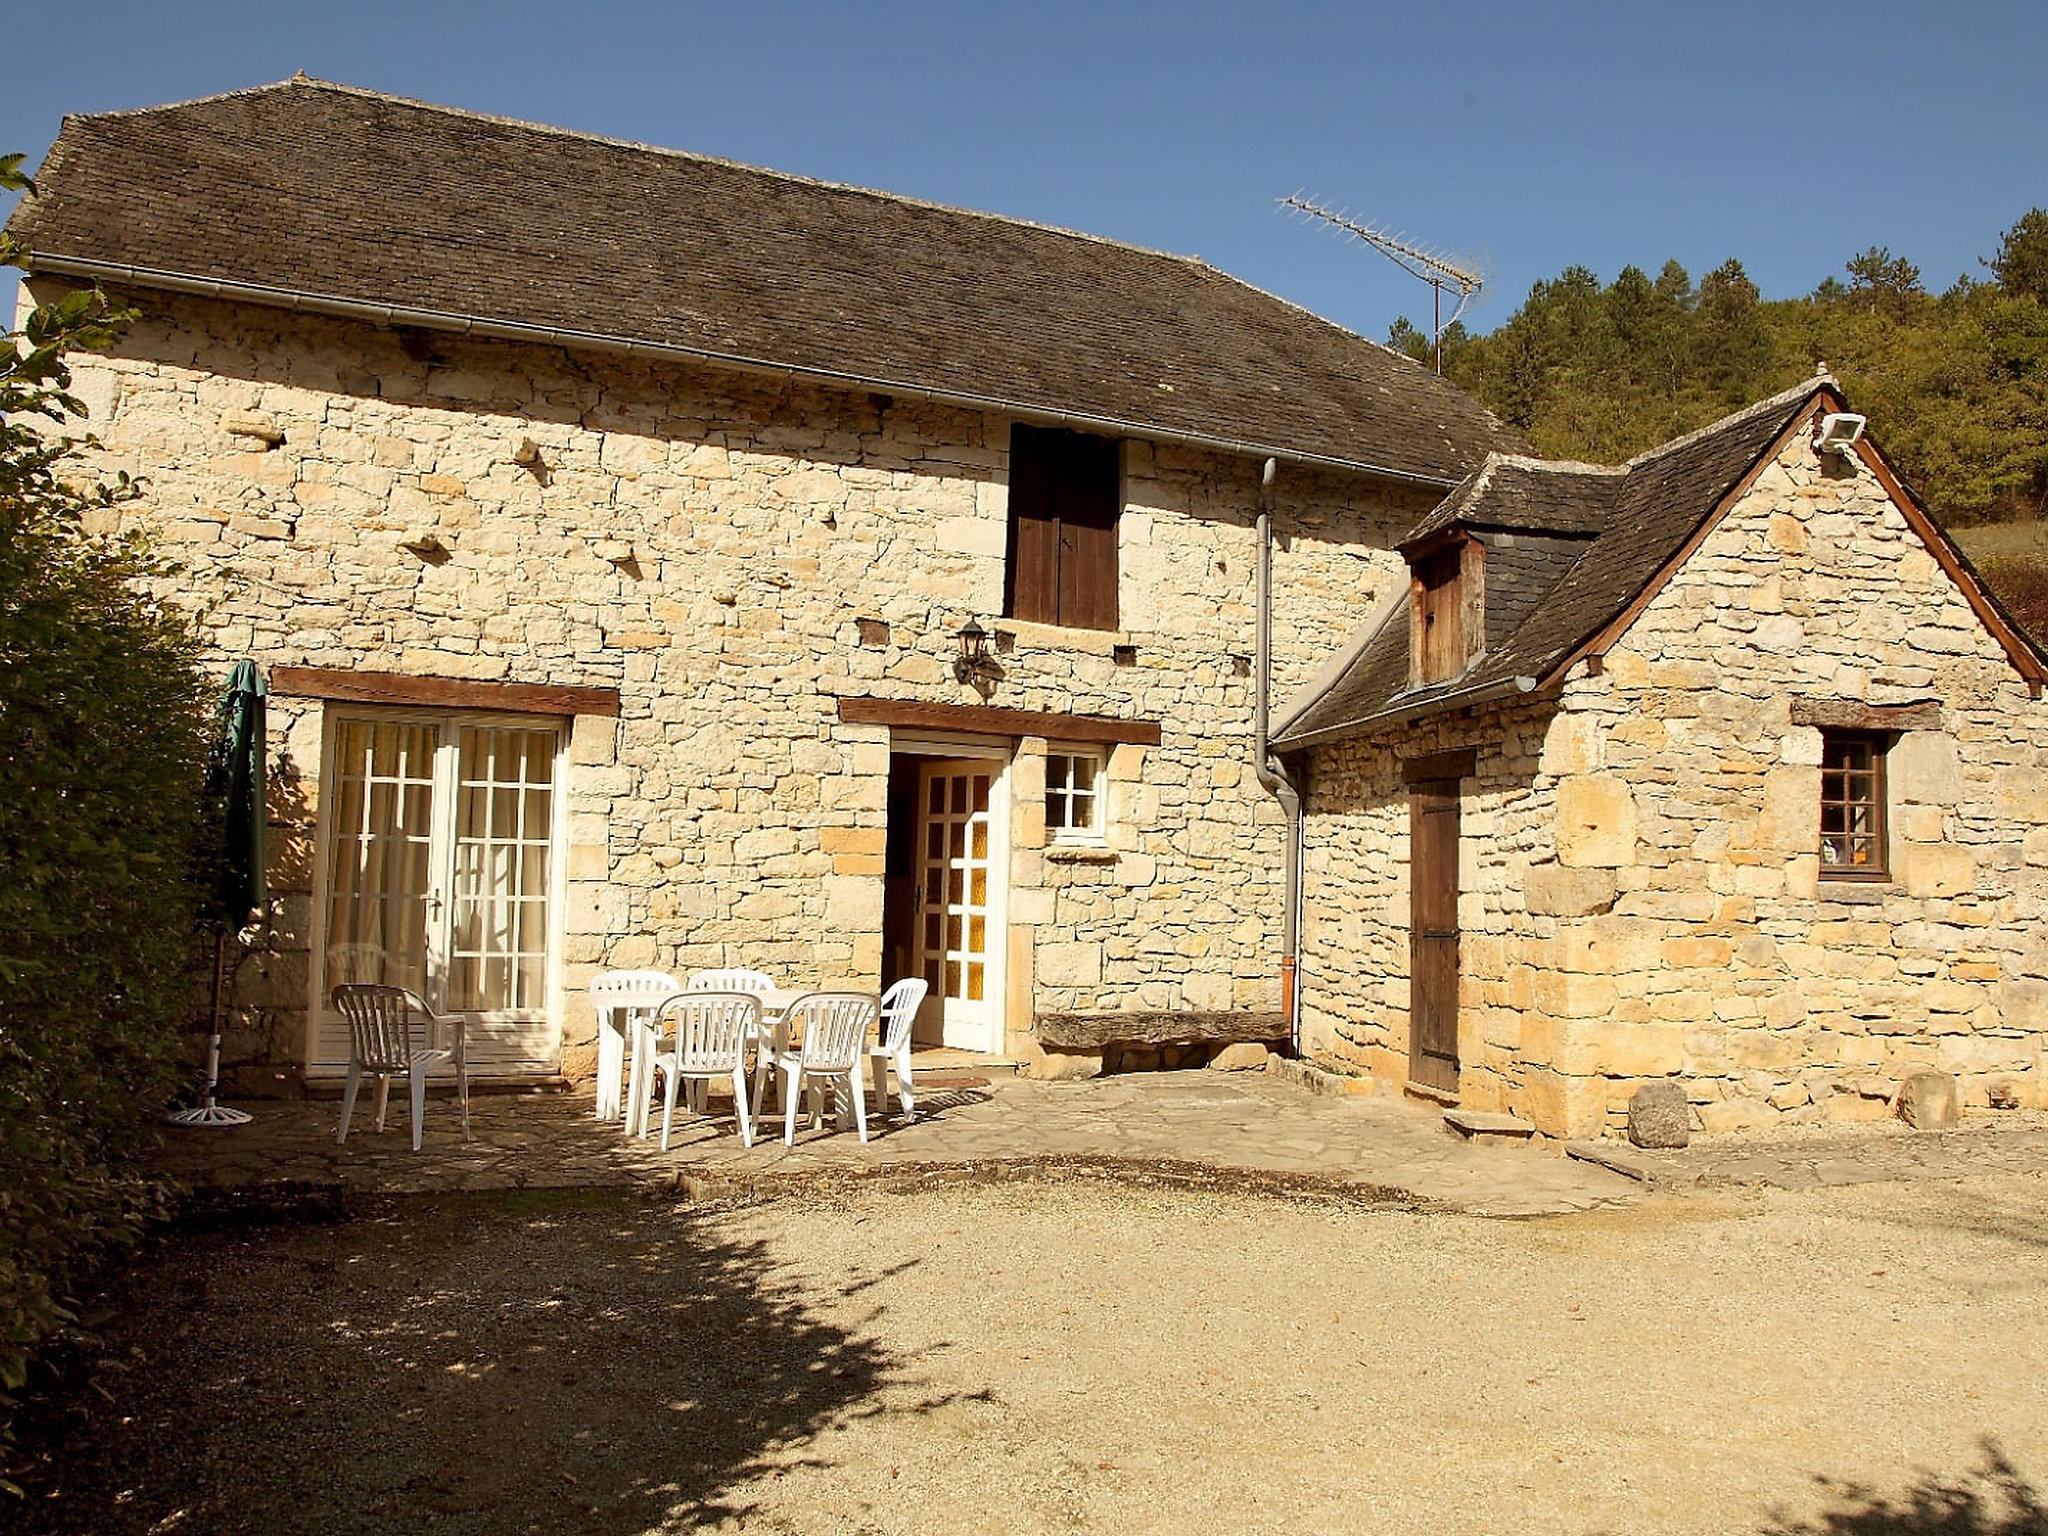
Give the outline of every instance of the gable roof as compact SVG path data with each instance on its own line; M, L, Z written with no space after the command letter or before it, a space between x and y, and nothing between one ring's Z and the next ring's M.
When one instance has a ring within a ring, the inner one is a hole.
M37 270L460 330L664 353L1222 448L1448 485L1513 436L1467 395L1416 363L1198 261L1030 223L673 151L475 114L303 78L217 97L122 113L70 117L9 227L34 249Z
M1485 545L1487 648L1469 672L1446 683L1409 689L1409 625L1405 593L1371 624L1345 660L1274 734L1277 748L1295 749L1397 719L1484 703L1555 684L1579 657L1619 631L1819 403L1837 411L1844 405L1832 380L1824 374L1613 468L1492 455L1401 543L1410 550L1462 528ZM1864 438L1857 449L2024 675L2038 688L2048 663L2018 629L1964 557Z

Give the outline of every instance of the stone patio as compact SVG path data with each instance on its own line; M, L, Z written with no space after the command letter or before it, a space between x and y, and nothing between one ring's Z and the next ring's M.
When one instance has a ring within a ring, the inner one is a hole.
M2048 1174L2048 1111L1968 1111L1959 1125L1944 1130L1916 1131L1893 1119L1849 1129L1816 1129L1798 1134L1733 1135L1704 1139L1683 1150L1651 1151L1615 1142L1568 1144L1569 1155L1624 1174L1650 1188L1677 1189L1719 1186L1756 1186L1792 1190L1887 1181L1949 1180L2008 1173Z
M472 1102L473 1141L461 1142L452 1101L430 1099L424 1148L412 1153L400 1102L381 1136L373 1130L365 1096L345 1146L334 1143L335 1101L249 1101L254 1123L231 1131L168 1131L158 1164L164 1173L201 1191L297 1183L375 1193L638 1185L710 1198L768 1194L850 1180L923 1181L1017 1177L1099 1177L1204 1187L1256 1187L1279 1195L1512 1217L1551 1215L1629 1201L1649 1191L1752 1185L1786 1189L1900 1180L1950 1180L2003 1172L2048 1176L2048 1112L1974 1113L1950 1131L1914 1132L1895 1122L1790 1136L1709 1138L1679 1152L1649 1152L1620 1143L1471 1144L1447 1133L1439 1111L1400 1098L1315 1095L1273 1073L1196 1071L1132 1073L1063 1084L1004 1077L927 1090L912 1125L892 1116L873 1124L868 1146L832 1126L800 1130L795 1148L783 1147L778 1120L748 1149L741 1146L729 1115L678 1121L669 1153L594 1120L589 1095L478 1095Z
M1208 1184L1254 1183L1279 1192L1512 1216L1555 1214L1628 1200L1642 1185L1607 1169L1563 1157L1555 1148L1476 1146L1447 1134L1439 1112L1396 1099L1316 1097L1267 1074L1197 1070L1121 1075L1068 1084L996 1078L983 1086L939 1088L921 1096L914 1124L892 1118L872 1127L869 1145L831 1127L800 1131L794 1149L770 1133L743 1149L729 1116L678 1122L669 1153L594 1120L589 1096L477 1096L472 1103L472 1142L460 1141L453 1102L430 1099L424 1148L413 1154L398 1102L381 1137L360 1104L346 1145L334 1143L338 1106L331 1102L252 1102L253 1124L233 1130L168 1132L163 1171L197 1187L307 1182L380 1192L641 1184L711 1194L738 1193L841 1175L986 1176L1037 1168Z

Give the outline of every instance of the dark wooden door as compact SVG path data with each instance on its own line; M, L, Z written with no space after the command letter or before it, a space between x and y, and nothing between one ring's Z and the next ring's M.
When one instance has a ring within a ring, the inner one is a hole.
M1418 782L1410 785L1411 831L1410 1079L1419 1084L1454 1094L1458 1087L1458 1042L1459 934L1458 925L1459 783L1455 779Z

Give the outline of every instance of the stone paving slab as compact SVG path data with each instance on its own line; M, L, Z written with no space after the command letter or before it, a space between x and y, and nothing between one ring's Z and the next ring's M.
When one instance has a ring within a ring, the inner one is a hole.
M1915 1131L1898 1122L1768 1139L1739 1136L1714 1138L1679 1150L1647 1150L1616 1142L1573 1143L1566 1149L1573 1158L1630 1177L1647 1187L1669 1189L1711 1186L1754 1186L1793 1190L1878 1182L1955 1179L2003 1173L2048 1174L2048 1113L2037 1111L1969 1112L1958 1126L1942 1130Z
M772 1134L742 1148L730 1116L678 1123L669 1153L594 1120L588 1096L477 1097L472 1106L473 1141L461 1142L453 1102L430 1099L424 1148L413 1154L402 1108L378 1136L359 1105L347 1144L336 1145L337 1105L278 1101L246 1103L255 1122L235 1130L168 1130L161 1170L195 1187L306 1183L394 1193L525 1187L648 1185L716 1190L763 1189L822 1176L1055 1164L1100 1175L1115 1167L1150 1178L1196 1179L1200 1170L1262 1187L1382 1200L1496 1216L1552 1215L1628 1200L1641 1187L1607 1169L1571 1160L1551 1148L1474 1146L1446 1133L1439 1112L1398 1100L1312 1096L1267 1074L1196 1071L1120 1075L1082 1082L1001 1081L922 1094L916 1123L887 1119L864 1148L850 1131L800 1129L793 1149Z

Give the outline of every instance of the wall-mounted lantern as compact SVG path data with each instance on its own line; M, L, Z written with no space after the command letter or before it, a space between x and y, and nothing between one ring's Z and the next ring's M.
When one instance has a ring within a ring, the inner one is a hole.
M996 681L1002 676L1002 669L990 654L990 635L976 620L971 617L957 633L958 653L952 667L956 680L973 687L986 699L993 691Z

